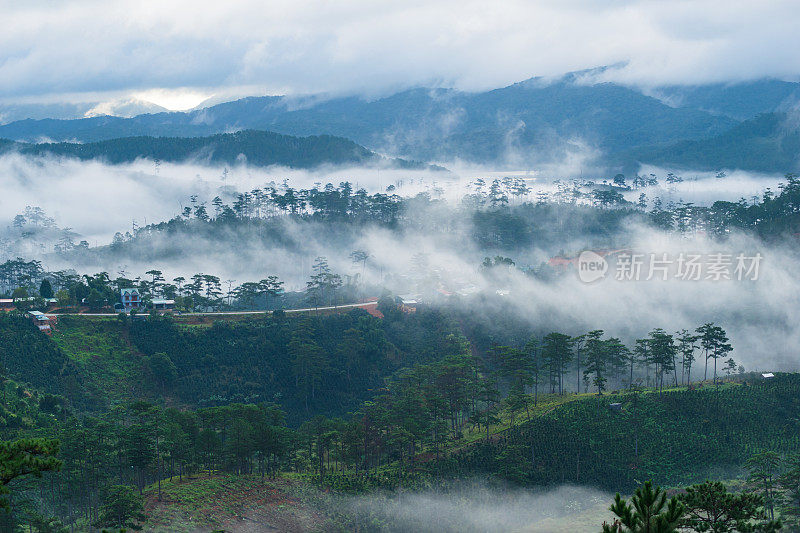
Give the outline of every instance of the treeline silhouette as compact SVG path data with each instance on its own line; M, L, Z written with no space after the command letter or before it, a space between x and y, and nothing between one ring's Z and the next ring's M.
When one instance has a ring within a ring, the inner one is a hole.
M255 166L281 166L297 168L312 168L326 164L343 165L383 164L400 168L423 168L422 164L396 159L387 159L345 138L326 135L298 137L265 131L247 130L238 132L217 134L205 137L160 137L148 136L128 137L84 143L10 143L0 144L0 151L15 151L28 155L46 155L71 157L83 160L100 159L112 164L129 163L141 159L176 163L195 161L203 163L234 165L246 163Z

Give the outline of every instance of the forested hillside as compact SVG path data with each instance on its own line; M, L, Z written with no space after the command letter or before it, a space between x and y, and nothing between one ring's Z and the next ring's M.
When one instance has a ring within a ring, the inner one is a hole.
M401 367L434 361L447 349L447 337L455 331L442 314L435 311L423 311L409 315L390 313L387 319L381 321L360 309L346 314L304 318L276 316L262 320L237 323L218 322L211 327L185 327L165 319L131 323L130 338L134 346L145 355L167 354L174 367L166 374L159 372L163 391L182 403L193 405L222 405L234 402L275 402L281 404L294 425L315 414L337 415L353 410L383 385L386 378Z
M26 381L34 386L55 394L69 395L78 405L82 405L86 394L85 383L76 364L46 336L25 316L0 312L0 366L0 372L5 373L10 377Z
M774 243L800 231L797 203L800 193L800 181L790 173L776 191L767 188L760 197L700 205L688 201L664 202L643 184L648 180L658 183L657 177L636 175L628 182L622 175L622 186L611 186L589 182L558 182L555 192L536 194L536 201L524 201L531 193L522 180L494 180L489 184L481 180L471 185L477 192L466 195L458 205L448 204L425 193L406 199L390 191L385 193L368 194L364 189L354 190L350 182L304 189L281 186L266 186L237 194L229 205L218 196L211 199L191 198L181 214L167 221L151 224L126 233L118 232L109 246L83 247L70 241L58 247L57 254L77 265L117 264L143 260L156 268L198 253L223 260L233 257L243 264L265 260L258 251L265 248L299 257L307 248L323 249L333 245L346 254L362 249L365 231L387 229L394 235L423 234L429 237L458 238L476 249L475 263L487 256L526 254L532 246L553 255L565 253L565 248L611 248L629 245L634 228L644 226L681 236L707 235L720 240L740 231ZM35 228L24 227L24 239L36 241ZM4 269L0 269L0 287L11 282ZM665 180L667 187L684 179L673 175ZM624 199L633 193L638 194L638 203ZM40 281L43 272L31 272ZM724 175L717 183L726 184Z
M569 483L584 483L614 491L631 491L645 478L662 485L677 486L702 481L710 476L736 477L749 457L760 452L769 451L790 455L800 452L800 423L796 416L800 409L800 375L782 375L773 381L755 380L732 386L709 386L687 390L610 395L570 402L530 421L505 431L496 437L459 450L431 466L436 471L462 475L474 472L495 474L514 482L535 485Z
M34 144L5 142L0 146L3 150L38 156L47 155L71 157L83 160L95 159L107 161L112 164L129 163L141 158L167 162L193 162L231 165L245 163L255 166L283 166L295 168L312 168L324 165L378 165L383 164L400 168L421 168L422 164L396 159L386 159L349 140L328 135L305 137L295 137L264 131L247 130L234 133L217 134L209 137L127 137L87 143L73 143L67 142Z
M41 0L0 5L0 533L508 533L800 533L800 54L800 10L790 1L613 1L381 2L137 1Z
M2 437L58 438L63 466L48 489L38 494L30 480L13 484L13 494L31 499L30 507L14 499L14 513L2 519L28 523L53 514L75 525L136 523L147 517L135 510L144 488L155 497L167 480L215 474L275 476L279 470L294 472L313 485L351 492L423 486L428 483L487 475L517 484L535 485L571 482L615 489L633 487L642 477L671 485L689 483L716 472L734 477L748 456L766 451L788 457L800 450L798 375L790 374L765 381L727 363L724 377L716 375L717 361L731 351L724 331L710 324L699 326L696 335L674 337L657 328L632 351L599 329L574 338L556 332L524 341L522 329L484 323L486 316L419 310L410 313L389 299L382 301L383 320L356 309L343 314L292 316L282 314L193 326L192 320L154 316L135 320L63 317L51 339L18 314L4 314L0 353L8 370L3 386ZM704 352L715 382L696 382L685 372ZM95 395L88 404L74 390L61 388L65 367ZM122 499L133 509L124 523L107 514L109 507ZM564 377L577 373L587 388L577 393ZM27 375L38 379L38 387L23 382ZM56 446L44 439L35 446Z
M52 340L21 315L0 313L0 359L11 379L25 380L40 390L67 397L76 408L97 410L140 397L155 399L164 396L177 405L200 406L225 405L234 402L274 402L282 405L294 425L314 414L337 415L356 408L384 384L385 379L400 368L435 361L447 350L457 329L442 312L427 309L412 314L389 312L383 321L359 309L341 314L297 317L278 313L258 319L216 322L211 326L186 326L167 317L123 323L116 319L87 320L76 317L63 317ZM94 397L89 404L86 393Z
M630 335L612 313L597 314L585 328L571 315L513 304L507 280L545 290L565 276L557 262L523 267L505 253L539 245L558 246L565 238L613 239L634 223L657 235L684 238L700 231L717 247L741 237L766 246L784 242L797 225L799 180L789 174L777 193L768 191L751 202L716 202L709 205L629 203L621 193L641 188L657 177L636 175L629 188L623 175L614 184L560 183L554 192L527 203L525 182L511 179L477 183L456 207L425 194L411 198L356 190L349 183L304 189L271 185L208 204L195 197L178 217L117 238L103 251L76 245L62 253L115 253L146 248L161 235L227 240L235 248L241 235L300 247L309 245L297 228L341 245L352 273L339 272L323 257L315 257L303 290L284 291L284 281L266 269L238 284L208 272L168 279L154 262L142 273L95 274L46 270L41 262L19 258L0 264L0 282L12 311L0 313L3 409L0 413L1 454L48 477L41 483L24 468L12 469L4 524L32 528L43 520L55 520L81 531L146 524L149 516L171 515L162 491L211 490L228 477L237 488L248 478L259 495L277 477L316 496L325 491L360 494L438 486L475 477L526 487L573 483L614 490L632 490L645 478L673 488L709 477L744 483L752 458L771 453L779 495L770 497L782 520L796 512L789 473L798 449L798 375L763 376L743 367L758 364L758 343L744 349L728 336L740 321L723 324L712 309L696 323L678 326L654 320L655 314L630 314L650 331ZM425 295L423 301L397 296L360 280L372 256L351 245L353 237L368 228L384 236L416 232L455 236L460 246L475 246L474 270L487 280L486 288L451 293L459 281L426 267L426 256L416 255L403 282ZM145 306L130 313L112 314L120 289L136 287ZM26 313L33 308L58 313L47 336ZM366 310L337 307L376 293L383 296ZM763 315L746 316L747 323L767 324ZM20 217L47 218L33 209ZM172 308L155 309L168 298Z

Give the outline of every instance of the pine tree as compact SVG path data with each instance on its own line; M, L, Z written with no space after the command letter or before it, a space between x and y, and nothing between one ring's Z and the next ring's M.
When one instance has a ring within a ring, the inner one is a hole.
M663 389L664 375L670 372L675 372L675 357L677 350L672 335L665 333L663 329L657 328L651 332L649 337L650 359L655 364L659 390Z
M572 360L574 356L573 352L575 341L568 335L556 332L552 332L544 337L542 346L541 355L542 362L549 372L552 393L557 388L559 394L563 394L563 377L567 370L569 364Z
M618 492L610 509L617 518L613 524L603 523L603 533L670 533L678 531L685 511L685 506L674 497L667 501L666 492L659 487L653 488L651 481L647 481L643 486L637 488L629 504Z
M775 532L782 528L779 521L770 520L763 508L764 501L761 495L745 492L738 494L729 493L723 483L706 481L705 483L687 487L686 492L679 496L679 500L686 506L686 517L683 522L684 527L693 531L710 531L714 533L730 533L748 531L756 531L764 533Z
M775 491L776 482L780 476L781 462L780 456L775 452L768 451L756 454L749 458L745 464L749 472L749 480L757 483L761 488L763 498L766 506L769 511L770 519L774 519Z
M792 498L793 502L793 509L795 514L800 516L800 454L796 454L787 460L786 467L784 472L780 479L782 487L788 491Z
M699 337L691 334L688 330L684 329L677 333L676 339L678 343L678 350L681 355L681 368L682 370L681 383L686 383L687 385L691 383L691 372L693 363L695 359L694 353L697 348L696 344Z
M47 278L43 278L40 285L39 291L39 295L43 298L48 299L53 298L53 291L52 286L50 282Z
M604 333L603 330L593 330L586 334L585 348L586 356L584 375L584 379L588 380L592 375L591 382L597 389L598 396L603 394L601 393L605 390L607 381L606 372L608 365L608 359L607 346L601 339Z
M34 438L9 441L0 441L0 510L9 508L9 502L7 496L10 492L8 486L13 480L30 475L41 477L44 472L60 470L62 462L55 457L59 450L59 441L53 440Z

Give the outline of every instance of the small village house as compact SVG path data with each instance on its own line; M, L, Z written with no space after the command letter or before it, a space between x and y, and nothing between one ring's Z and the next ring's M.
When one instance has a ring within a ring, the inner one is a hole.
M115 310L123 312L129 313L133 310L139 310L143 308L143 306L139 289L135 288L123 288L120 292L120 299L121 307L115 306Z
M51 318L43 313L39 311L30 311L28 314L31 316L33 323L37 326L40 331L50 334L51 332Z
M155 299L152 301L153 309L157 311L168 311L174 309L175 304L175 300L169 299Z

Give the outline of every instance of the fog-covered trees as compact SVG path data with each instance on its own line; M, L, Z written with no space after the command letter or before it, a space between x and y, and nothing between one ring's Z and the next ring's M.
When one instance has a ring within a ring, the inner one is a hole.
M595 330L588 332L585 336L584 347L585 359L584 380L587 386L591 377L591 384L595 386L598 394L601 395L606 388L607 379L606 372L609 367L611 362L607 346L602 339L604 332L603 330Z
M722 328L711 323L708 323L701 326L696 330L699 336L700 347L704 350L705 360L705 364L704 379L707 379L708 367L708 363L709 359L713 359L713 380L716 384L717 370L717 360L725 356L734 349L728 342L728 338L725 332Z
M318 307L325 304L330 305L337 305L336 294L337 289L341 287L343 283L341 275L334 273L331 269L325 257L317 257L314 262L312 269L313 274L306 284L306 291L307 297L314 306Z
M673 336L659 328L652 331L648 339L649 355L650 362L654 364L658 387L663 390L664 380L664 376L672 373L675 377L675 383L677 386L677 377L675 361L677 347L675 346Z
M733 350L722 327L710 323L697 328L701 334L695 335L685 329L672 334L660 328L653 329L646 338L635 340L632 348L615 336L606 338L604 330L594 330L574 337L558 332L550 332L540 340L534 338L524 346L524 351L531 362L531 370L538 379L540 373L544 376L551 392L563 393L570 388L573 392L587 391L590 385L600 394L607 390L610 380L617 387L632 388L638 383L663 389L667 385L690 384L696 352L705 333L709 359L721 357ZM567 387L564 376L571 371L577 371L584 383ZM741 372L734 362L726 362L726 373L728 377L735 372ZM499 346L492 348L494 353L504 353L511 348Z
M569 336L558 332L552 332L544 337L542 344L540 355L542 362L542 366L547 369L551 391L552 392L558 391L560 395L564 389L564 377L574 356L573 350L576 340Z

